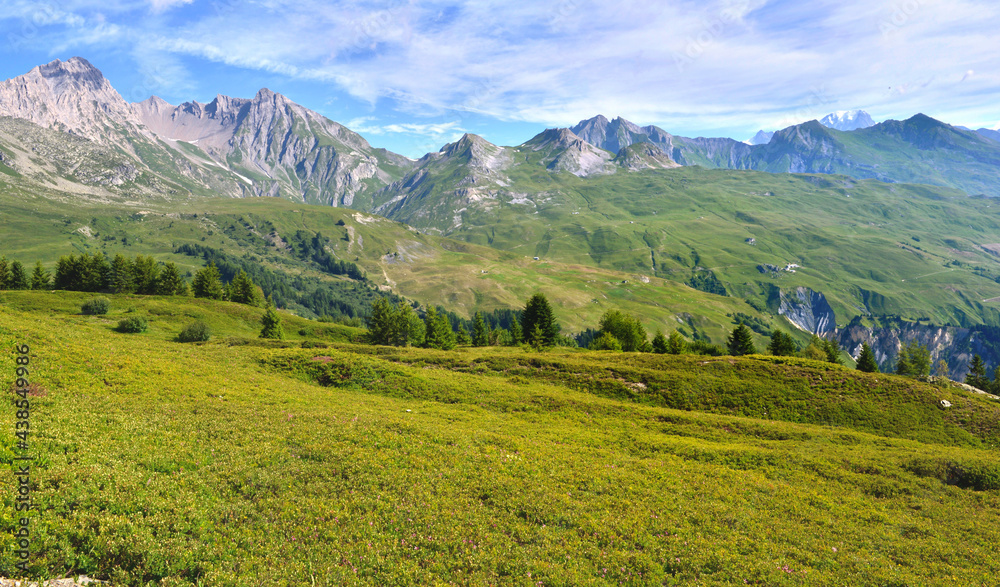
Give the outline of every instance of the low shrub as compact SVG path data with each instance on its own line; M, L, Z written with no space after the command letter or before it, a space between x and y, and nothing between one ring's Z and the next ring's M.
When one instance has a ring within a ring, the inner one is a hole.
M110 300L104 297L98 297L87 301L81 305L81 312L86 315L106 315L110 309Z
M120 320L116 328L118 332L127 333L140 333L145 332L148 328L148 323L143 317L137 316L132 316Z
M212 335L209 327L205 322L198 321L187 325L177 336L179 342L201 342L208 341Z

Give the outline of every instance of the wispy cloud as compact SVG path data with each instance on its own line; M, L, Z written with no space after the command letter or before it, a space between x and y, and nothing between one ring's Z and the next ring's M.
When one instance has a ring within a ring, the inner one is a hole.
M63 24L66 48L104 44L109 50L126 42L148 62L156 52L190 61L203 60L305 82L325 84L372 106L461 123L466 112L500 119L565 125L600 112L681 130L787 125L841 109L864 107L878 118L919 112L987 123L997 119L1000 55L994 48L1000 5L988 0L814 0L676 0L672 2L565 0L513 3L506 0L257 0L247 3L224 0L187 6L187 0L68 0L42 19ZM22 17L42 4L16 1L13 10ZM106 27L93 26L96 12L108 15Z

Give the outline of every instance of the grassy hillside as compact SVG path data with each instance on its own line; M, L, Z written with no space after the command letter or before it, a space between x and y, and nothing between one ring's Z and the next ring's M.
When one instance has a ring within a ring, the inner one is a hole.
M925 318L936 324L997 322L1000 268L992 247L1000 238L992 199L972 198L952 189L854 180L845 176L768 174L760 172L679 168L579 178L567 173L553 173L533 161L534 152L518 152L525 162L508 170L509 188L498 188L494 197L472 202L447 182L448 176L430 178L447 213L429 214L423 201L400 206L393 217L425 230L439 230L448 236L550 261L588 265L696 284L720 282L730 294L767 301L777 287L787 291L802 286L826 294L842 325L860 313L897 314L910 319ZM793 273L782 270L789 264L799 265Z
M112 296L113 313L107 318L78 315L81 293L0 293L0 346L32 345L34 488L34 572L48 577L80 572L122 584L402 584L467 583L570 585L603 584L914 585L950 580L961 585L989 585L1000 569L992 553L1000 535L1000 472L996 464L1000 410L995 402L890 376L868 375L803 360L662 357L566 351L540 354L516 349L433 351L350 346L348 329L297 333L312 324L284 315L291 341L258 345L255 338L257 309L192 299ZM176 332L195 317L211 322L217 337L203 345L173 342ZM148 333L128 336L110 329L124 313L143 315L151 321ZM4 535L12 526L13 478L1 478ZM11 460L13 411L6 410L0 428L4 459ZM7 352L0 378L13 382L13 355ZM6 555L0 573L10 576L12 561ZM940 398L954 403L949 411L937 407Z
M247 258L273 271L323 280L343 281L343 277L325 275L295 254L296 234L309 239L320 233L327 241L326 247L336 259L359 264L374 285L383 286L425 304L442 305L465 316L498 308L520 308L535 291L544 291L555 306L566 333L596 326L599 317L608 309L620 309L640 316L650 332L684 327L691 336L695 331L721 342L733 324L727 314L742 313L772 320L738 299L708 294L660 277L581 264L533 260L530 256L422 234L407 226L353 210L295 204L276 198L244 199L194 199L179 207L172 203L142 202L123 209L120 204L57 201L8 186L0 201L0 220L8 229L0 238L0 253L30 266L39 259L51 269L60 255L101 252L110 257L120 253L130 257L141 254L177 263L183 272L195 272L204 260L174 252L179 245L194 244L218 249L237 258Z

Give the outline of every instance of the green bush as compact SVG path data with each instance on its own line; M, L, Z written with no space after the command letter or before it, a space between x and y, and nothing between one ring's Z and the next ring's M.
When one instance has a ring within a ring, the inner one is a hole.
M148 324L146 320L139 316L133 316L120 320L116 328L119 332L126 333L140 333L145 332L148 328Z
M187 325L177 336L179 342L199 342L208 341L212 335L209 327L205 322L198 321Z
M102 315L107 314L110 309L110 300L104 297L98 297L87 301L81 305L81 312L86 315Z

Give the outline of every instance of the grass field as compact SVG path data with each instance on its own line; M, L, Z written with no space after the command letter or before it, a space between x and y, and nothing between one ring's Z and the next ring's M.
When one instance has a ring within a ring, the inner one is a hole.
M994 551L1000 537L999 407L996 402L894 376L865 374L802 359L673 357L576 351L529 352L519 348L440 351L350 345L354 330L284 316L288 341L264 344L256 339L260 309L186 298L111 296L112 312L104 318L78 314L86 294L51 292L0 292L0 345L31 344L32 396L33 497L32 573L49 577L83 573L122 585L358 585L475 584L517 585L694 584L821 585L992 585L1000 569ZM177 332L195 318L208 322L216 335L204 345L174 342ZM2 476L0 521L6 534L13 526L14 477ZM145 334L119 334L111 328L124 315L144 315L151 326ZM4 460L11 462L13 406L0 421ZM13 382L14 356L8 350L0 368L0 380ZM0 574L14 574L8 546Z

